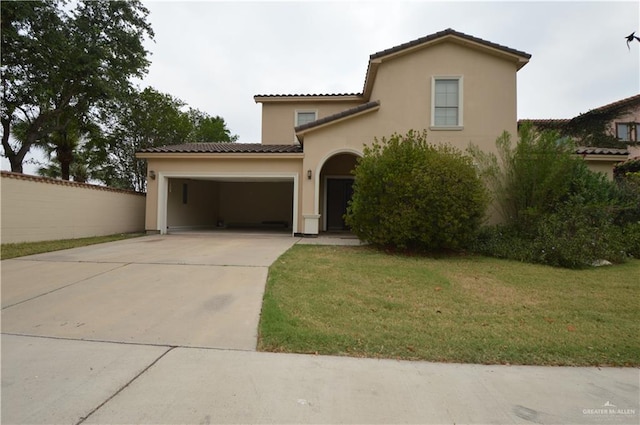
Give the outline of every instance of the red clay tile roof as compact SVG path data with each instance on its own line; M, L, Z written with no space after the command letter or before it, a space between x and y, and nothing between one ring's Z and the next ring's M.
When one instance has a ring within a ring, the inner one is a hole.
M597 108L590 110L584 114L595 113L600 113L613 111L618 110L623 110L631 106L636 106L640 105L640 94L619 100Z
M535 127L539 129L559 129L570 122L570 119L519 119L518 122L518 127L525 123L531 123Z
M518 120L518 126L528 122L529 122L535 126L548 127L555 127L564 125L571 121L569 118L552 118L534 119L525 118Z
M629 151L626 149L608 148L586 147L576 147L576 154L583 155L628 155Z
M271 154L290 153L303 153L302 146L298 145L274 145L255 143L248 144L246 143L188 143L183 144L155 147L141 150L140 153L267 153Z
M450 35L452 35L489 47L530 59L532 55L525 52L514 49L476 37L447 28L448 29L395 46L388 49L377 52L371 55L369 59L374 59L398 52L422 44Z
M626 108L640 105L640 94L619 100L597 108L595 108L570 119L522 119L518 120L518 125L520 125L524 122L531 122L534 126L542 128L557 128L563 125L589 118L591 115L595 115L617 111L624 111Z
M375 108L380 106L380 101L373 101L360 105L320 119L295 127L295 131L299 132L341 119Z
M261 97L320 97L346 97L361 96L361 93L320 93L318 94L259 94L254 96L254 98Z

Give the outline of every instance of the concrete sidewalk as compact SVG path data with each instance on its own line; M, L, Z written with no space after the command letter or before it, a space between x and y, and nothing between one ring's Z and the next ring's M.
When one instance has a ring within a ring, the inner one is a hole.
M638 424L638 369L460 365L322 356L282 354L229 350L182 348L63 340L4 335L2 368L3 394L2 423L152 423L156 424L261 423L353 423L392 424L401 423L434 424L477 423L488 424L602 424ZM29 365L17 369L16 364Z
M259 314L268 266L299 239L280 235L217 233L155 236L2 261L2 420L2 424L97 423L476 423L506 424L519 423L637 424L640 420L640 370L636 368L580 368L465 365L255 352ZM357 239L335 236L331 238L306 239L299 243L359 244Z

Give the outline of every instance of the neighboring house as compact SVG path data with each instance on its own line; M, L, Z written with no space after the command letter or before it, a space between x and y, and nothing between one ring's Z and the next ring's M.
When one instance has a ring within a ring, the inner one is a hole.
M137 154L148 161L148 172L146 229L163 233L182 227L245 226L286 226L293 234L316 235L322 231L341 230L345 228L343 217L352 192L353 177L351 173L366 144L394 133L404 134L411 129L428 131L428 140L434 143L449 143L464 150L471 142L488 151L495 151L495 140L505 130L513 134L517 131L516 95L516 74L530 59L530 54L449 29L370 55L362 93L344 94L256 95L253 100L262 104L262 144L222 143L188 144L145 149Z
M584 137L590 144L590 146L578 146L576 153L584 158L591 170L605 173L611 180L613 176L613 168L618 164L634 157L640 157L640 137L638 133L640 125L640 94L638 94L589 111L571 119L523 119L518 123L530 122L537 128L541 130L552 129L567 134L581 133L579 137ZM616 141L619 146L615 147L598 146L598 140L589 139L589 128L598 129L602 128L604 134L610 137L611 141Z

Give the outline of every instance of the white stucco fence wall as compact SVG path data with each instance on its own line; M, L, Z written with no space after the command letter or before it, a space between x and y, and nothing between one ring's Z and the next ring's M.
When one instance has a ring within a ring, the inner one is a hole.
M2 171L0 182L1 197L0 201L1 227L0 239L2 243L7 243L67 239L133 232L143 232L145 225L145 194L82 183L70 182Z

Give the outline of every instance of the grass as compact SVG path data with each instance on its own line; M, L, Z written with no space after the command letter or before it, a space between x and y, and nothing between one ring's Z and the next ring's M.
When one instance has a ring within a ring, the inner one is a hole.
M97 244L136 237L143 236L143 233L128 233L124 234L117 234L104 236L48 241L35 242L13 243L2 244L0 251L0 260L9 259L24 256L54 251Z
M622 265L584 270L569 270L476 256L449 257L438 259L389 255L366 247L345 247L296 245L276 261L270 270L259 329L259 349L264 351L310 353L365 357L489 364L640 366L640 259Z

